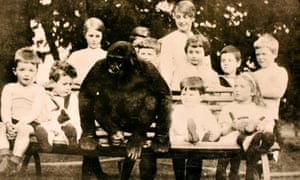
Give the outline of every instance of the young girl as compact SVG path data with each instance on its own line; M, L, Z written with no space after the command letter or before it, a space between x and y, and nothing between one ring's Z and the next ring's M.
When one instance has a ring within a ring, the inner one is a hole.
M219 76L220 84L221 86L228 87L234 87L234 82L235 78L239 73L239 68L241 64L241 53L239 49L232 45L227 45L229 46L226 46L221 50L220 63L222 74L223 75Z
M159 40L161 44L161 48L160 61L159 68L160 72L171 89L174 76L177 72L179 67L186 63L186 55L184 49L185 43L189 37L193 35L192 28L193 22L194 24L196 14L196 10L195 6L192 1L187 0L183 0L178 2L175 6L173 11L172 16L175 22L177 29L163 37Z
M264 103L257 83L250 73L243 73L235 79L234 93L233 93L235 101L227 106L224 106L219 116L219 122L221 126L223 136L220 140L220 142L233 143L237 142L246 153L247 160L246 180L255 178L258 174L256 167L256 164L260 157L261 153L268 150L274 144L273 130L275 122L273 118L271 118L270 114L267 110ZM230 160L232 168L231 167L230 179L234 179L238 178L238 172L240 160L237 156ZM220 161L217 168L217 179L222 179L226 178L226 166L228 165L228 161Z
M74 81L75 84L80 86L80 85L87 74L91 68L97 61L105 58L107 52L101 48L101 43L103 35L103 33L105 29L104 23L99 19L95 17L90 17L92 18L87 19L84 24L83 31L85 38L87 42L87 48L77 51L73 52L70 56L68 60L69 63L73 66L74 66L76 70L78 75L77 77Z
M77 96L71 91L73 80L77 75L75 70L73 66L66 62L58 61L53 65L51 69L49 78L51 83L52 90L48 94L47 100L48 108L50 115L50 121L42 123L36 129L36 135L42 149L46 152L50 152L52 149L53 139L59 136L67 140L70 147L71 148L77 147L77 142L81 134L80 118L79 113L78 104L78 100Z
M187 143L195 144L202 141L216 141L220 136L220 127L215 117L210 110L207 105L201 102L201 98L205 91L202 79L199 77L188 77L184 78L180 84L181 90L181 97L182 105L176 105L172 113L172 121L170 131L170 139L172 145ZM191 156L186 163L184 158L180 158L176 157L173 158L173 165L175 176L177 180L185 179L185 175L187 179L200 179L201 175L202 165L202 159Z
M200 34L196 34L188 38L184 49L186 54L186 63L177 68L179 70L173 75L173 80L171 84L171 90L177 90L179 89L179 85L181 80L186 77L195 76L202 77L200 78L204 81L204 85L207 89L207 87L216 87L220 86L218 74L213 70L210 64L210 45L209 41L204 35Z
M18 49L15 55L15 64L13 71L17 78L17 82L8 84L4 86L1 97L1 115L2 119L0 131L0 153L1 157L0 170L1 173L5 172L6 175L12 175L18 172L24 154L30 142L30 134L34 133L35 127L41 122L47 120L46 117L48 117L46 109L42 109L46 106L45 100L46 94L44 88L34 83L40 61L40 60L33 49L29 47ZM14 146L11 155L9 149L9 140L14 140Z

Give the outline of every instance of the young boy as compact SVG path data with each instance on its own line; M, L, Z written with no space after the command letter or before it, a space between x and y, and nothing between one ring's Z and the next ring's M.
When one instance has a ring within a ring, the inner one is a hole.
M63 137L61 138L66 139L71 149L77 147L77 142L81 134L81 130L77 96L71 90L73 83L73 79L75 79L77 75L75 68L68 63L64 61L58 61L53 65L51 69L49 78L51 83L52 90L48 94L47 101L48 105L48 109L50 113L50 121L44 122L36 128L36 135L42 149L46 152L51 152L53 143L53 139L56 137Z
M227 45L221 50L220 63L222 74L223 75L219 76L220 84L221 86L228 87L234 87L234 80L237 74L239 74L239 68L241 64L241 54L240 50L236 47L232 45Z
M161 43L161 49L159 69L163 77L169 86L170 88L172 83L174 74L176 74L178 70L176 69L186 63L186 55L184 49L185 43L189 37L193 35L192 29L192 25L195 20L195 16L196 10L195 6L192 2L187 0L183 0L178 2L175 6L173 14L173 18L178 29L163 37L159 40Z
M150 62L156 67L158 67L160 50L160 44L157 39L149 37L143 39L138 42L133 42L133 46L136 47L136 51L138 59Z
M274 38L271 34L263 34L254 42L254 46L257 59L258 62L261 67L260 69L253 73L256 80L261 88L261 92L268 109L273 113L274 119L279 120L279 110L280 100L284 94L287 88L288 80L288 74L285 68L278 66L275 60L277 58L279 49L279 44L278 40Z
M34 51L29 47L25 47L18 50L15 55L15 64L13 68L13 72L17 78L17 82L8 84L4 86L1 97L1 114L2 118L0 139L0 152L2 159L1 158L0 171L1 173L5 172L6 175L11 175L16 174L19 170L19 166L22 162L22 158L29 144L30 139L29 138L30 134L34 133L34 129L40 122L45 121L48 116L46 113L46 109L42 109L46 106L45 99L46 94L44 88L34 83L40 61L40 60ZM14 144L11 155L9 149L9 140L14 140Z
M201 78L204 82L204 86L207 87L218 87L219 85L219 78L218 74L214 71L210 65L210 55L209 57L210 49L210 44L207 38L201 34L197 34L188 38L184 49L186 54L187 63L183 64L179 67L177 68L178 70L176 74L174 74L173 80L171 84L171 89L174 90L179 90L179 84L182 79L186 77L195 76L201 77Z
M171 144L173 145L185 143L190 143L195 144L202 141L215 141L219 139L221 132L220 126L218 124L216 119L206 104L201 103L201 97L205 92L205 88L202 79L199 77L187 77L182 80L180 84L181 90L181 97L182 105L176 105L172 113L172 121L170 131L170 136ZM186 172L186 179L200 179L201 175L202 165L202 159L197 158L193 156L187 159L187 163L185 163L185 159L181 158L173 158L173 165L175 176L177 180L185 179L185 170Z

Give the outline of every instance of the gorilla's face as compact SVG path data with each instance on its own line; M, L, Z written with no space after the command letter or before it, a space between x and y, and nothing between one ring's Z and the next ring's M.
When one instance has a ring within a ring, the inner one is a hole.
M133 48L129 42L121 41L114 43L108 50L108 52L106 60L107 64L108 72L113 75L121 75L128 71L134 67L134 64L137 58L135 52Z
M109 58L107 59L108 67L108 72L111 74L123 74L123 73L130 64L130 60L128 59L123 58L119 58L113 57L115 58Z

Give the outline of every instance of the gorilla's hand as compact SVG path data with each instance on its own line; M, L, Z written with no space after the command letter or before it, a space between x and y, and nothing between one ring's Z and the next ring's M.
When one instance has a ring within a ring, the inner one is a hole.
M127 152L128 156L130 159L135 160L139 158L140 158L142 150L145 140L145 138L141 137L143 136L133 134L128 140L127 145Z
M124 135L122 131L117 131L116 133L111 136L111 141L113 146L120 146L124 141Z
M153 148L154 152L159 153L164 153L168 152L168 151L170 147L170 143L169 136L167 135L155 135L157 136L153 139L152 144L152 150Z

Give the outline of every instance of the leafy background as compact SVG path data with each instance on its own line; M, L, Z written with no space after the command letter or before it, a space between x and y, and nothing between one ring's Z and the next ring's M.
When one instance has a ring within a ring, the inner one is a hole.
M35 19L43 25L50 48L53 55L56 59L58 58L57 47L72 44L72 51L77 50L86 46L82 33L82 24L87 17L94 16L98 17L103 20L106 30L104 34L103 47L105 49L112 43L118 40L127 40L131 31L135 26L140 25L146 26L151 29L153 37L159 38L175 29L175 25L171 17L170 12L174 4L178 0L8 0L0 0L1 8L0 15L1 19L0 24L0 68L1 72L0 79L0 88L7 82L13 80L13 76L11 72L11 64L13 60L14 53L17 49L26 45L31 45L33 34L30 28L30 19ZM300 61L300 4L298 0L256 0L252 1L244 0L193 0L197 8L196 19L193 30L196 32L201 32L205 34L210 38L212 45L212 64L215 70L219 72L219 51L225 44L233 44L241 49L243 56L243 66L254 70L258 68L256 62L252 45L259 35L265 32L271 33L280 41L280 50L277 62L288 70L289 76L289 82L288 89L282 101L280 110L282 119L299 124L300 108Z

